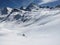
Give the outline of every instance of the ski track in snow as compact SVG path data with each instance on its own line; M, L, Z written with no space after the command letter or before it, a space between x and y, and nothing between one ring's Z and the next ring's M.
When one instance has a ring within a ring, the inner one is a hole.
M60 10L58 9L48 10L50 9L39 9L38 11L34 12L35 11L30 12L29 16L30 14L32 17L33 18L29 21L24 23L18 24L13 23L15 22L6 22L0 23L0 45L60 45ZM22 35L25 34L25 36Z

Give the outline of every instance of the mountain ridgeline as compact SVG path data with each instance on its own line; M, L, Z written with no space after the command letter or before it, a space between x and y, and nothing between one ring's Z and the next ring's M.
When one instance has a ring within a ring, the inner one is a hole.
M33 18L33 15L37 15L38 16L38 12L39 10L42 11L43 9L50 9L51 11L52 9L60 8L60 5L58 5L54 7L49 7L49 6L39 6L33 3L29 4L27 7L24 7L23 6L17 9L15 8L14 10L13 8L5 7L0 9L0 22L17 21L17 22L26 22L26 21L29 21L35 18ZM37 13L37 14L34 14L34 13ZM42 9L42 10L41 9ZM32 14L33 13L33 14Z

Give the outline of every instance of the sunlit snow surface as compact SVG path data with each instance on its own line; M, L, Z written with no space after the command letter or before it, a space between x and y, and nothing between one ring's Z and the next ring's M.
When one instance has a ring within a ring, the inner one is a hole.
M30 15L32 16L31 20L27 22L19 24L17 24L13 22L4 22L0 23L0 45L60 45L60 9L40 9L36 11L34 10L30 12L29 13L29 14L27 12L27 15ZM25 36L22 35L25 34Z

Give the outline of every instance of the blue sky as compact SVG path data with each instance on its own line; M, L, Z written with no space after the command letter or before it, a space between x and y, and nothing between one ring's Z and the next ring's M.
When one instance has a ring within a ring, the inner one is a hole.
M36 3L37 4L41 3L42 2L46 2L42 5L48 5L53 6L59 4L60 4L60 0L55 0L57 1L53 0L55 1L51 0L0 0L0 8L5 7L9 7L18 8L22 6L27 6L32 2ZM50 1L51 1L51 2L50 3Z
M15 8L16 7L27 6L30 4L28 3L35 2L36 3L40 1L41 0L0 0L0 7L11 7Z

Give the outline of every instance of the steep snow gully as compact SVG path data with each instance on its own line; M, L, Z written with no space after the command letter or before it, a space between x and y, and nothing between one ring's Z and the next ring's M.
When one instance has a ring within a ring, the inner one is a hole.
M16 9L12 10L14 9L7 8L11 11L7 11L9 12L6 14L1 15L1 12L0 15L0 23L1 21L0 26L0 45L60 45L60 9L58 8L51 9L45 8L38 8L38 11L37 9L33 9L30 11L19 10L18 8L18 10Z

